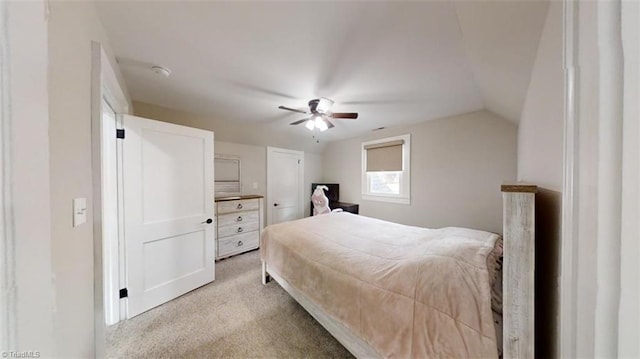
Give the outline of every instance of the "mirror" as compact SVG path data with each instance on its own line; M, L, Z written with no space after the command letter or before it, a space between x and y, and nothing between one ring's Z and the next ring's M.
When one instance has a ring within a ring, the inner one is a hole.
M215 182L215 196L238 195L241 191L241 164L240 157L235 155L215 154L214 172Z

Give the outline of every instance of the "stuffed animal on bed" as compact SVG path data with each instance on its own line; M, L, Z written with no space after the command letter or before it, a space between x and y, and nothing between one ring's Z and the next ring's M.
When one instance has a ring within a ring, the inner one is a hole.
M335 212L341 212L343 209L337 209L332 211L329 206L329 201L324 192L324 190L328 190L328 187L323 185L317 185L311 197L312 202L314 207L313 212L313 216L317 215Z

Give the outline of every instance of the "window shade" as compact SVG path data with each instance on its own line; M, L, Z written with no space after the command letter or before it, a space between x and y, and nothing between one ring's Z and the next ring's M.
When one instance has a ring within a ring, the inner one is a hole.
M366 155L367 159L366 168L367 172L392 171L403 171L403 166L402 149L404 142L403 140L397 140L388 142L365 145L364 148L367 152Z

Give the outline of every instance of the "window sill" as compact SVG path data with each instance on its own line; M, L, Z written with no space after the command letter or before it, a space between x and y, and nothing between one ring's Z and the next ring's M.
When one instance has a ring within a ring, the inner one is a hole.
M410 198L394 197L377 195L367 194L362 194L362 199L365 200L384 202L410 205Z

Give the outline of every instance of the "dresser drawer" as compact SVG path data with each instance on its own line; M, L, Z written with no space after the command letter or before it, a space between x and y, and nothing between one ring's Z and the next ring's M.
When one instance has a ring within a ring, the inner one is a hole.
M248 199L244 200L238 200L217 202L217 213L222 214L241 211L252 210L258 210L259 206L259 199Z
M248 212L239 212L226 214L222 215L218 215L218 219L217 223L218 227L233 225L237 225L245 223L254 222L259 222L259 211L250 211Z
M251 231L255 231L259 229L259 221L245 222L244 221L233 225L222 226L218 226L218 230L217 237L220 238L227 237L233 235L251 232Z
M218 238L218 257L221 257L232 254L246 251L255 248L259 247L259 231L255 231L247 233L240 234L229 237L223 238Z

